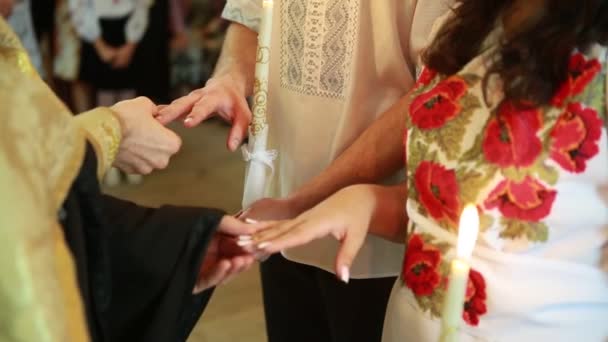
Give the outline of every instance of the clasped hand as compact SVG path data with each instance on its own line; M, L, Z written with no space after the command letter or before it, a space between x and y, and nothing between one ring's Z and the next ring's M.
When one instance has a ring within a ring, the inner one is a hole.
M129 173L149 174L152 170L165 168L168 164L171 157L180 149L181 139L172 131L161 124L156 118L158 108L150 99L143 97L117 103L112 108L121 123L122 133L122 140L113 165ZM239 236L249 236L260 230L268 227L268 223L247 223L230 216L225 216L220 222L217 232L213 238L203 258L203 263L200 269L196 285L192 292L197 293L209 288L226 282L239 273L249 269L256 260L264 256L259 253L244 250L239 244Z

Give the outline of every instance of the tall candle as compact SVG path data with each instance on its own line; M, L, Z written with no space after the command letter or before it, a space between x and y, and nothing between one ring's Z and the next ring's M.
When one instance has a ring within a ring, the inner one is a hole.
M270 51L273 16L273 0L263 0L263 14L258 35L258 44L256 56L256 62L253 105L253 117L251 127L251 135L258 136L266 126L269 71Z
M269 175L272 174L273 162L276 157L276 151L267 151L267 139L268 135L267 118L268 92L269 70L273 15L273 0L263 0L263 14L258 35L258 44L256 56L256 63L252 113L253 117L249 130L249 144L243 148L244 158L248 162L243 199L243 208L247 208L256 201L264 197Z
M477 209L474 205L467 205L464 210L460 218L459 227L457 249L457 257L452 261L448 287L444 301L442 315L442 320L440 342L450 342L458 340L459 328L462 322L462 317L469 275L470 266L469 262L476 242L479 228L479 219Z

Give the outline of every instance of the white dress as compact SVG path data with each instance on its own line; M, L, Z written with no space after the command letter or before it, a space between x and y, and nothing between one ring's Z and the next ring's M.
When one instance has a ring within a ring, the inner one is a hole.
M481 77L485 72L484 55L477 57L456 74L448 78L435 75L432 70L424 69L410 98L406 144L408 185L409 189L407 208L410 221L402 274L395 284L388 307L383 342L421 341L437 341L440 333L440 313L450 261L453 257L458 217L465 203L477 204L481 214L481 232L473 256L460 337L460 341L605 341L608 337L608 275L606 271L606 243L608 239L608 148L606 108L606 49L597 46L590 54L573 53L569 67L570 77L560 88L549 105L541 107L516 107L504 100L499 84L491 81L487 104L481 93Z

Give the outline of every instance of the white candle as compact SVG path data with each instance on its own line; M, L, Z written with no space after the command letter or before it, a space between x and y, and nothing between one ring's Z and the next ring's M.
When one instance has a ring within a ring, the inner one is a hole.
M273 0L263 0L263 14L258 35L258 44L256 56L256 62L253 104L253 117L251 131L252 135L257 136L266 126L269 71L270 51L272 31L273 13Z
M273 12L273 0L263 0L263 14L258 35L258 44L256 58L255 78L253 100L252 121L249 130L249 143L245 148L246 153L245 160L248 162L243 200L243 208L247 208L253 203L264 196L269 175L273 167L272 163L276 157L271 151L267 151L267 138L268 134L267 123L268 90L269 74L271 38L272 34Z
M461 324L470 267L469 263L477 238L479 227L479 218L477 208L473 205L467 205L464 210L460 218L457 248L457 257L452 261L448 287L444 300L442 315L442 321L440 342L458 341L459 328Z

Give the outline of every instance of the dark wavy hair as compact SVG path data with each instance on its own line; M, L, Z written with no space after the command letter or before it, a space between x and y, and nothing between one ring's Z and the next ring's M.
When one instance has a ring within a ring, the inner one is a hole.
M569 57L574 50L585 51L596 43L604 45L608 40L608 0L545 0L544 13L537 20L526 27L502 37L486 78L493 74L497 74L502 78L505 94L510 100L546 104L559 86L567 77ZM455 15L441 28L435 39L423 55L423 60L427 66L444 75L455 74L478 54L488 34L494 30L495 25L517 0L460 0L452 9Z

